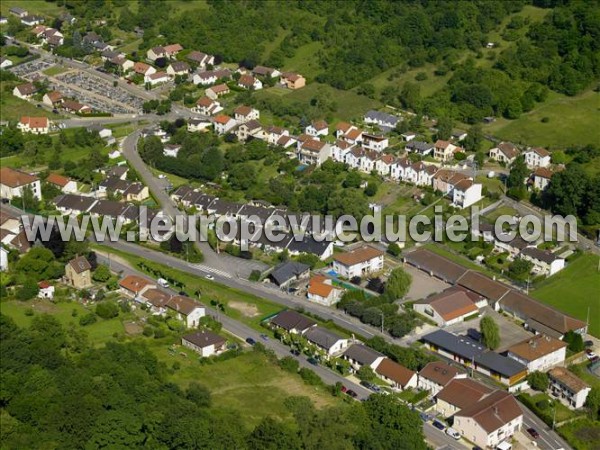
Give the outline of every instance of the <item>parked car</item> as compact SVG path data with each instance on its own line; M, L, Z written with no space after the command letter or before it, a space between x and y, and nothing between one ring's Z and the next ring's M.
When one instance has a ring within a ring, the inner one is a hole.
M424 412L420 412L422 413L419 413L420 418L425 422L428 422L430 420L430 416L426 413Z
M352 390L346 390L346 394L353 398L357 398L357 396L358 396L356 392Z
M341 387L341 391L342 393L346 393L348 390L348 388L346 386L342 385Z
M365 381L361 381L360 384L361 385L366 388L368 389L372 389L373 388L373 384L369 382Z
M434 427L442 431L444 431L446 428L446 426L440 421L436 419L436 420L433 421L432 424Z
M204 277L209 280L214 280L214 277L210 274L208 274Z
M584 342L584 346L587 347L593 347L594 343L592 342L594 341L588 340Z
M253 338L249 337L246 340L246 341L249 345L253 345L252 346L256 344L256 342Z
M299 350L295 349L291 349L290 352L291 354L295 356L299 356L301 354Z
M456 430L450 427L446 429L446 434L457 440L460 440L461 436L459 432Z
M526 430L529 435L534 439L538 439L540 436L538 432L533 428L529 428Z
M587 350L586 351L586 356L588 359L589 360L594 360L597 356L594 352L589 349Z
M319 362L318 360L312 357L310 358L308 358L307 361L311 364L315 366L318 366Z
M263 340L268 341L269 339L267 335L263 334L260 335L260 336Z

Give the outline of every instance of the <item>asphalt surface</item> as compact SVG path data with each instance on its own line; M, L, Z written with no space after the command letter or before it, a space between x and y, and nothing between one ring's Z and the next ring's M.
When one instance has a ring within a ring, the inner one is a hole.
M327 385L333 385L339 382L349 389L357 393L357 399L362 401L374 393L362 386L322 366L315 366L309 363L304 355L296 356L290 353L290 348L275 340L270 338L266 340L262 338L260 333L246 325L230 318L205 305L207 313L220 321L227 332L244 341L249 337L273 350L278 358L290 356L297 360L301 367L312 369ZM427 441L436 448L447 445L457 448L465 448L464 443L457 441L434 427L429 423L424 423L423 430ZM107 258L97 253L98 262L110 265L112 270L126 275L133 274L144 277L148 276L128 266ZM174 291L166 289L175 295Z

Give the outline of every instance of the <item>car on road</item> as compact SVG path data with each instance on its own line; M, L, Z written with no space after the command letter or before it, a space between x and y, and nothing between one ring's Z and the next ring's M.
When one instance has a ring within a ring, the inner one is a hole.
M249 337L247 338L246 339L246 343L247 343L252 346L256 344L256 342L253 338Z
M529 435L534 439L538 439L540 436L537 430L533 428L529 428L526 430Z
M419 413L420 418L425 422L428 422L431 418L427 413L423 412Z
M319 365L319 361L317 359L310 357L312 358L308 358L307 361L312 365L317 366Z
M341 391L342 393L346 393L348 390L348 388L346 386L342 385L341 387Z
M357 398L358 396L356 392L352 390L346 390L346 394L353 398Z
M436 419L436 420L433 421L432 424L434 427L442 431L444 431L446 428L446 426L440 421Z
M446 434L457 440L460 440L461 436L459 432L456 430L450 427L446 429Z
M292 349L291 348L290 353L295 356L298 356L302 353L298 350L296 349Z
M361 383L359 384L368 389L372 389L374 385L371 383L363 380L363 381L359 382Z
M594 341L588 340L584 342L584 345L587 349L589 347L593 347L594 343L592 342Z
M158 177L160 179L165 179L166 177L167 176L163 174L159 174Z
M205 277L206 279L210 280L214 280L214 277L210 274L206 274Z
M586 356L588 359L589 360L594 360L597 356L591 349L587 349L586 352Z
M260 336L263 340L268 341L269 339L270 338L266 335L265 334L261 334Z

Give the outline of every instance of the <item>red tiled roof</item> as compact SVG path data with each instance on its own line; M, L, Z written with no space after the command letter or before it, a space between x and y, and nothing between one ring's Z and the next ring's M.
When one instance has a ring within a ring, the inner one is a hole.
M30 184L38 180L38 177L7 167L2 167L0 170L0 183L4 185L9 187L14 188Z

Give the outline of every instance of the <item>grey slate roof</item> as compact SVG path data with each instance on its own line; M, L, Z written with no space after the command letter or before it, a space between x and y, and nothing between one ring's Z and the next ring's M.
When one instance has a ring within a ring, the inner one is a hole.
M373 110L369 110L365 115L365 119L369 119L380 122L393 124L391 126L396 126L400 119L396 116L382 112Z
M430 151L435 148L433 144L420 141L415 141L413 140L406 144L405 148L408 150L415 151L421 153L425 152Z
M315 326L316 322L301 314L295 311L291 310L285 310L280 313L272 319L271 318L271 323L288 331L292 330L296 330L300 332L303 332L309 328Z
M304 237L304 239L298 242L295 238L291 240L287 248L291 252L307 253L314 254L320 257L324 254L327 249L332 243L326 240L319 242L311 235L309 235Z
M448 352L457 355L466 360L473 360L476 366L480 366L502 375L506 377L510 377L516 374L527 370L526 366L510 358L488 350L481 344L467 337L457 336L443 330L437 330L420 338L426 342L433 344L437 347L443 349Z
M284 284L290 280L293 279L309 270L310 268L308 265L301 263L293 261L286 261L276 266L270 275L277 285L281 285Z
M560 258L554 254L548 251L541 250L537 248L533 247L527 247L522 250L521 253L522 254L544 262L550 264L556 260Z
M68 209L76 211L86 212L98 201L94 198L70 194L63 194L65 195L60 195L54 199L55 207Z
M344 357L357 361L360 365L370 365L380 357L383 357L384 355L362 344L352 344L343 354Z
M337 342L344 338L324 328L317 327L310 328L305 334L305 338L306 337L308 341L324 349L328 350Z

